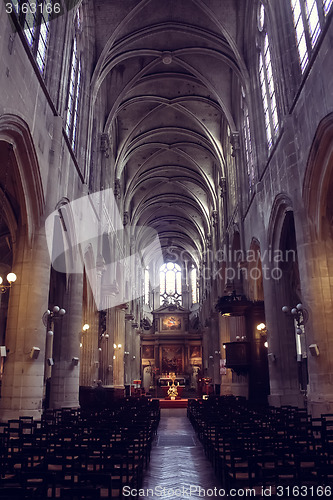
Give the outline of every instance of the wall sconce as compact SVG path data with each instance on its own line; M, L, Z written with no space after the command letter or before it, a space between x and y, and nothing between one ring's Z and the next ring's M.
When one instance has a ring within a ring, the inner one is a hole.
M6 357L7 355L6 346L0 346L0 357Z
M34 345L31 349L30 354L30 358L33 359L37 359L40 353L40 348L35 346Z
M87 323L85 323L82 328L83 333L84 332L87 331L90 327L91 326Z
M77 357L73 357L72 360L72 364L75 366L77 366L79 362L79 358Z
M54 365L54 361L53 358L49 358L48 357L47 362L49 366L53 366Z
M317 357L318 357L320 353L319 350L318 345L316 344L312 344L309 346L309 350L312 356Z
M6 279L8 283L9 284L3 284L3 279L0 275L0 292L3 293L7 292L7 290L11 288L12 284L16 281L17 277L16 274L11 272L7 274Z
M256 326L258 327L256 327L259 332L265 335L266 333L267 335L267 328L265 324L266 323L261 323Z

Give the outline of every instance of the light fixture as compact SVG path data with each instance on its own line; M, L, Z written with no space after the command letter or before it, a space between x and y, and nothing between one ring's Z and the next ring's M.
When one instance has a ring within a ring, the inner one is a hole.
M268 348L268 343L266 340L264 343L264 347L267 348Z
M14 273L11 272L7 274L6 279L8 283L9 284L3 284L3 279L0 275L0 289L1 293L5 293L7 290L11 288L12 284L16 281L17 277L15 273Z
M297 325L295 329L296 333L300 336L304 331L302 327L304 327L304 326L308 320L309 315L307 310L303 305L302 303L298 303L295 307L291 308L287 307L286 305L282 307L282 311L284 314L293 316L295 320Z
M316 344L312 344L309 346L309 350L312 356L317 357L318 357L320 353L319 350L318 345Z
M83 330L84 332L88 330L90 327L91 326L87 323L85 323L82 328L82 332Z
M42 317L42 320L45 326L48 327L48 332L52 331L53 333L53 322L63 318L62 317L67 313L65 309L60 307L56 305L51 309L53 310L47 309L49 310L45 311Z
M35 346L34 345L31 349L30 354L30 358L33 359L37 359L40 353L40 348Z
M262 331L266 329L266 325L263 323L259 323L261 324L258 324L256 328L257 328L258 331Z
M73 357L72 360L72 364L75 366L77 366L79 362L79 358L77 357Z

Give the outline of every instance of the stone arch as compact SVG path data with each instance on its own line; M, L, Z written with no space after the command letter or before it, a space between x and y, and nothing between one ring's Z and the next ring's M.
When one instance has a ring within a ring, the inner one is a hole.
M263 282L263 275L260 244L259 240L253 237L252 239L249 252L247 260L247 265L248 291L248 298L253 301L264 301Z
M333 200L332 196L333 188L333 113L330 113L320 122L313 140L307 164L303 185L303 198L306 217L304 219L304 263L301 274L303 287L307 296L307 307L310 313L309 324L307 332L308 343L314 343L318 345L320 350L320 357L309 356L309 379L308 404L314 414L331 411L332 407L332 387L329 381L333 372L332 332L333 325L332 310L333 291L329 284L333 278Z
M270 351L275 361L270 363L271 397L271 405L291 404L292 400L300 406L304 405L304 397L302 392L306 387L306 359L297 356L294 317L284 315L281 309L285 304L289 307L294 307L301 301L300 273L299 273L296 232L293 205L290 197L285 193L281 193L275 198L272 208L268 230L269 256L269 263L270 274L268 282L265 287L265 312L270 332Z
M41 176L36 153L32 137L28 126L23 119L15 115L5 114L0 117L0 141L11 145L12 149L12 173L16 186L18 199L17 201L20 207L21 222L26 228L30 243L33 236L34 228L38 227L44 209L45 201Z
M332 223L333 207L331 194L333 185L333 112L322 120L319 125L313 141L307 164L307 168L303 185L303 198L306 211L309 219L312 235L317 239L325 239L333 237Z

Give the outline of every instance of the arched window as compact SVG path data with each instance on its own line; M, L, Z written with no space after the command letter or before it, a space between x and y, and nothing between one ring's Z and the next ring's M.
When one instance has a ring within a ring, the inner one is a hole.
M279 129L279 124L276 99L276 94L271 57L271 52L268 33L267 30L267 22L264 5L260 2L258 17L258 26L260 43L259 66L259 78L263 104L265 121L266 137L268 146L270 149L272 145Z
M12 0L13 9L17 16L27 41L36 60L39 70L43 75L45 72L48 49L50 30L50 22L52 14L56 14L60 12L57 7L57 13L53 8L52 3L48 0L40 0L37 2L30 2L19 0ZM60 10L60 4L58 6Z
M162 265L160 269L160 299L162 303L177 304L182 305L181 278L181 269L179 265L173 262L169 262Z
M323 0L324 13L325 15L326 16L331 8L333 4L333 0Z
M198 303L199 299L199 291L197 279L198 279L196 266L191 269L190 276L191 287L192 297L192 304L194 304Z
M70 77L69 82L65 129L73 150L76 149L78 130L79 115L80 111L81 77L81 65L80 52L78 48L77 32L81 29L82 17L80 13L80 9L78 9L75 19L75 34L73 40L71 55Z
M313 49L320 35L322 29L322 25L333 4L333 0L290 0L295 31L296 42L299 58L301 70L303 73L307 65Z
M252 190L255 182L255 171L253 157L252 144L251 137L249 116L249 112L247 104L245 97L245 92L243 87L241 87L241 102L243 133L243 139L247 169L248 179L248 184L250 191Z
M150 306L150 286L149 269L147 266L144 271L144 303L149 306Z

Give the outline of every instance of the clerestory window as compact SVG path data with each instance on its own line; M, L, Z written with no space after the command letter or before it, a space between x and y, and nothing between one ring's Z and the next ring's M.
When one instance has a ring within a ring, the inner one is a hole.
M243 87L241 87L241 102L243 133L243 141L245 153L245 157L247 169L248 183L249 190L252 191L255 181L255 170L253 158L253 150L252 146L250 126L249 113L248 106L245 97L245 92Z
M304 72L307 66L313 50L321 33L325 19L331 9L333 4L333 0L290 0L295 31L296 44L298 52L299 60L302 73Z
M50 34L50 20L54 15L58 15L61 11L61 4L59 3L54 4L49 0L41 0L33 2L29 0L12 0L11 3L6 3L6 11L15 13L17 17L28 44L36 60L39 69L42 74L45 74Z
M181 277L181 269L179 265L173 262L169 262L162 265L160 269L160 300L162 304L182 304L182 290Z
M78 10L75 20L75 34L73 38L71 56L70 74L68 92L65 129L73 150L75 150L77 145L78 128L80 109L81 87L81 59L78 44L77 33L81 28L81 19L80 10Z
M258 17L259 43L259 79L263 105L265 123L266 137L269 150L270 149L279 130L279 123L276 96L276 91L271 56L271 52L269 36L267 28L267 22L264 5L260 2Z

